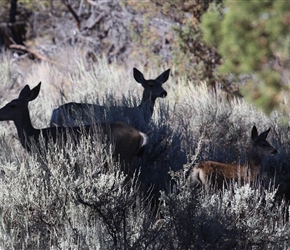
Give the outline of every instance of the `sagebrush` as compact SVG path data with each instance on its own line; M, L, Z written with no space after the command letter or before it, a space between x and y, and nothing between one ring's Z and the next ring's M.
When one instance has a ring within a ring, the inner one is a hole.
M14 123L0 122L0 142L2 150L0 157L1 170L0 219L0 244L3 249L251 249L261 248L274 249L286 249L290 243L289 234L290 230L287 215L289 194L290 172L288 158L289 152L289 122L285 122L283 115L276 111L267 116L241 99L226 100L221 89L213 92L207 88L206 83L198 82L194 84L176 76L174 69L164 87L169 95L164 99L159 99L151 120L145 131L149 138L149 143L142 158L134 162L135 176L130 180L120 171L118 164L111 160L111 154L104 155L102 143L95 151L91 149L84 140L78 148L50 148L40 160L37 152L29 154L22 148L17 138ZM58 66L45 63L34 63L23 71L18 61L8 55L2 55L0 63L1 97L0 101L1 107L16 97L26 83L32 87L42 80L42 89L39 96L29 107L33 125L39 129L48 126L53 109L66 102L73 101L130 106L139 103L143 89L134 81L131 68L123 68L114 64L108 65L102 58L92 65L80 57L77 49L61 48L63 55ZM268 140L280 151L273 159L266 158L262 178L255 189L249 185L241 186L234 184L229 189L216 192L209 188L195 189L189 186L184 176L184 172L192 163L207 160L245 163L251 128L256 125L262 130L273 128ZM159 198L159 216L155 217L149 193L141 192L144 188ZM150 78L154 78L167 67L147 70L141 65L135 65ZM81 170L76 179L72 165L77 162Z

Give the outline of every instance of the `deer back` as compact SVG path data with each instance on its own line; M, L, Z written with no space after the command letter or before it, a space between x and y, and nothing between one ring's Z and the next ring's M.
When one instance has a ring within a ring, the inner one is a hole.
M187 174L189 180L191 184L195 186L200 184L205 185L209 184L209 183L217 185L217 187L221 188L225 182L230 183L228 182L235 181L241 181L243 182L247 180L251 181L252 176L247 165L231 164L217 162L211 161L204 161L191 166Z

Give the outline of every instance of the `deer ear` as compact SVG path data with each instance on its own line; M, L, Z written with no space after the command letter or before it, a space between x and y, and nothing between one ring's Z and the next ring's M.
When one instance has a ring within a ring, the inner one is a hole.
M27 96L27 100L30 101L34 100L38 95L40 91L41 83L40 81L39 84L35 87L32 89L31 88L30 94L31 95Z
M169 77L170 69L169 69L165 71L156 78L155 80L162 84L166 82L167 81Z
M259 135L260 138L266 140L266 139L268 135L268 133L269 133L271 128L269 128L269 129L265 131Z
M146 80L145 79L143 75L138 69L134 68L133 69L133 74L134 78L137 82L142 84L145 83Z
M26 96L29 95L30 91L30 88L27 84L21 91L18 98L19 99L28 97Z
M252 129L251 136L252 140L256 140L258 138L258 134L256 126L254 125Z

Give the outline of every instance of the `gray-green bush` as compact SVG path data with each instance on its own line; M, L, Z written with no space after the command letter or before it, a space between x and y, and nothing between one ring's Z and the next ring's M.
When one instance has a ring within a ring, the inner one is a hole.
M219 91L213 93L208 90L205 83L189 83L177 76L173 73L166 84L167 98L157 101L157 105L147 131L143 131L149 136L149 144L143 156L134 163L135 177L129 181L119 170L119 166L111 160L111 154L104 155L102 143L93 151L84 140L78 148L49 148L47 154L39 160L37 153L28 154L21 146L16 136L16 130L13 123L0 122L0 143L1 147L0 162L0 202L0 245L2 249L212 249L254 249L258 248L277 249L286 249L290 242L289 236L290 228L286 217L288 208L286 201L281 198L284 194L289 199L290 170L288 161L289 149L289 122L280 123L283 115L275 111L268 117L242 99L227 101ZM1 56L0 67L1 94L0 106L15 98L25 84L33 86L42 80L42 89L40 95L29 107L33 125L39 128L48 126L52 109L65 102L118 103L129 106L138 103L141 98L142 88L137 87L132 75L132 69L121 68L113 64L109 65L101 59L94 65L90 65L78 55L78 51L62 48L63 57L60 65L51 65L44 63L35 63L23 71L18 61L8 56ZM269 140L280 152L272 159L266 158L263 177L257 188L233 184L231 188L217 193L209 188L199 189L190 188L184 177L183 171L193 162L210 159L225 162L245 162L251 129L254 124L261 130L272 127ZM147 194L140 191L146 187L160 198L160 215L157 219L153 216ZM141 65L135 65L149 78L157 75L166 68L152 69L146 72ZM74 174L73 163L78 163L80 172L77 178ZM290 98L285 94L285 102Z

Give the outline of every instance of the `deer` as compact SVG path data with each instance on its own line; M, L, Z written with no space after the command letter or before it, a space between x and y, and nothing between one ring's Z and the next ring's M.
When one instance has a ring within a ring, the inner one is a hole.
M104 106L95 104L81 103L71 102L64 104L53 110L50 122L50 126L76 126L81 123L87 125L93 122L103 122L102 118L104 117L106 113L114 111L115 114L120 114L125 117L129 119L129 123L135 123L131 121L135 120L142 118L147 126L148 122L149 123L153 114L155 102L157 98L165 98L167 95L167 93L162 86L169 78L170 69L168 69L159 75L157 78L148 80L144 78L143 74L137 69L133 67L133 75L135 80L142 85L143 89L143 94L141 102L138 106L132 107L125 107L121 106L113 107L109 108Z
M46 150L50 142L56 145L58 144L69 142L75 145L79 144L82 136L92 137L97 136L104 136L109 139L105 142L113 145L113 155L114 159L119 160L121 165L122 171L129 176L133 174L130 168L132 161L141 154L148 140L147 135L141 132L128 124L121 122L104 123L91 125L71 127L48 127L40 129L34 128L31 122L28 106L29 102L35 100L39 94L41 85L41 81L37 86L32 89L27 85L21 90L19 96L0 109L0 121L13 121L16 127L20 142L25 150L31 152L34 146L40 147L44 143ZM99 129L95 129L97 125Z
M215 184L215 187L218 188L226 187L226 185L232 181L243 183L247 183L248 182L253 183L260 174L261 166L263 162L263 158L265 155L269 155L273 156L278 152L266 139L270 130L270 128L259 135L256 126L253 126L251 133L251 143L249 148L248 163L243 165L238 164L234 163L224 163L212 161L206 161L200 162L195 165L191 165L185 173L186 177L191 185L196 187L201 185L205 186L209 184Z

